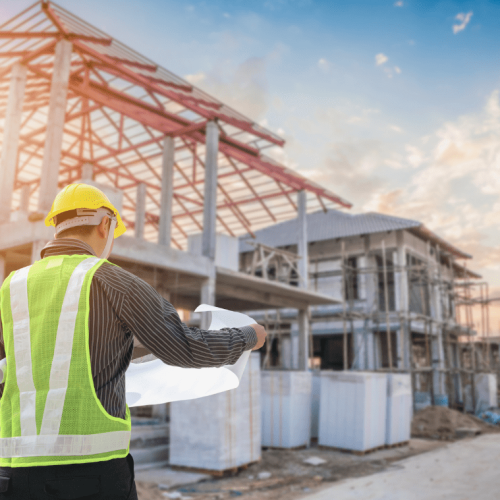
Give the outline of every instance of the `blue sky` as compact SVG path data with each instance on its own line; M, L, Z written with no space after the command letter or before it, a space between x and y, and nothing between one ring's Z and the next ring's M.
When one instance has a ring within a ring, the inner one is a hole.
M151 0L62 0L58 3L147 56L280 134L288 141L284 151L273 152L283 162L322 183L354 203L353 211L375 210L420 220L444 237L475 256L472 267L480 271L500 293L500 237L497 224L500 217L500 63L500 1L424 1L230 0L191 1ZM32 2L23 0L0 0L0 16L10 16Z

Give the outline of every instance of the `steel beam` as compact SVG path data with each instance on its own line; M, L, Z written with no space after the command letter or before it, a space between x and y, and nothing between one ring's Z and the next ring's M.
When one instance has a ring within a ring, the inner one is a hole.
M55 53L54 65L52 77L45 146L42 167L39 195L39 210L43 212L50 210L53 201L58 191L58 179L66 108L68 84L72 51L72 44L66 40L62 40L57 43Z
M27 68L19 64L13 66L6 112L2 144L3 142L0 164L0 223L8 221L10 214L12 199L12 194L14 190L18 153L19 139L22 116L23 103L26 84Z

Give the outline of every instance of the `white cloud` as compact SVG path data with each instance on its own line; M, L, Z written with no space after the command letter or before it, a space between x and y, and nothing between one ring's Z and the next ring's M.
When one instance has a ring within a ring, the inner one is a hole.
M320 58L317 64L319 69L326 72L329 71L330 67L330 65L329 61L323 58Z
M230 14L226 12L227 13L223 13L223 17L227 19L231 18L231 15Z
M396 7L402 7L404 4L405 3L401 0L399 0L395 2L394 5Z
M200 73L185 75L185 79L190 83L193 85L198 85L204 81L206 80L206 74L203 72L198 72Z
M394 70L397 74L401 74L402 71L401 70L397 65L396 67L395 65Z
M389 125L389 129L397 133L403 133L403 129L400 127L396 125Z
M414 146L410 145L406 145L407 159L408 162L412 167L417 168L424 162L425 156L423 152L418 148Z
M384 54L382 53L380 53L375 56L376 66L382 65L387 62L389 58Z
M471 11L466 14L464 13L460 13L456 15L455 19L461 22L459 23L461 24L454 24L452 27L453 33L456 34L465 29L465 28L468 24L473 14L473 11Z

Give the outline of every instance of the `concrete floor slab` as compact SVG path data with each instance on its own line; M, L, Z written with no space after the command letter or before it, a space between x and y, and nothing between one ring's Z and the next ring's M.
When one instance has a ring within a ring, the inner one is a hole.
M500 434L490 434L473 439L469 439L450 444L442 448L397 462L389 469L374 475L342 481L317 493L303 497L304 500L439 500L495 500L499 498L500 482L497 465L500 461Z

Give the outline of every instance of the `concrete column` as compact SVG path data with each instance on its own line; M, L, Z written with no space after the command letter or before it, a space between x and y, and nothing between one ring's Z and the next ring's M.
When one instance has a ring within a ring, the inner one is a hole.
M202 254L207 257L215 260L216 236L216 218L217 198L218 154L219 132L218 125L214 122L209 122L206 127L206 147L205 168L204 203L203 228L202 241Z
M41 251L45 246L48 242L47 240L34 240L32 244L31 264L35 263L36 261L41 260Z
M303 190L298 192L298 215L297 217L298 253L301 257L298 263L298 268L300 276L300 280L299 287L307 289L308 287L309 264L308 253L307 222L307 192ZM309 318L309 308L305 308L298 311L298 338L294 339L292 335L292 353L293 367L297 369L304 370L308 370L310 325Z
M6 261L4 256L0 254L0 288L2 284L6 277Z
M396 309L400 314L400 328L398 334L398 368L406 370L410 370L411 366L412 347L411 346L411 333L409 329L408 314L409 316L409 297L408 274L406 267L406 251L403 240L403 233L402 231L397 234L397 249L394 253L394 263L401 269L395 274L396 296Z
M307 192L303 190L298 192L297 202L298 202L297 228L298 236L298 255L302 257L299 261L298 266L300 276L301 274L300 288L308 288L309 263L308 254L307 220Z
M56 46L55 55L51 85L47 127L39 193L39 211L46 212L50 210L52 203L58 191L58 182L66 107L68 83L69 78L72 49L72 44L66 40L60 40Z
M84 163L82 166L81 180L85 182L88 181L92 181L93 179L93 165L90 163Z
M158 243L167 246L171 247L171 230L173 214L174 175L174 170L175 142L173 137L166 136L163 145L162 169L161 186L161 199L159 223L159 228Z
M298 315L298 328L299 332L298 339L298 369L303 370L308 370L309 366L309 343L310 329L309 312L309 308L299 310Z
M146 217L146 185L143 183L139 183L137 187L136 209L135 216L135 237L139 239L144 239L144 233Z
M30 186L28 185L24 185L21 187L20 198L20 211L26 214L29 212L30 194Z
M201 288L201 304L215 305L215 286L216 282L215 277L215 265L214 270L213 276L205 280ZM200 328L205 330L209 328L210 322L210 315L207 313L202 313L201 317L201 321Z
M7 107L5 115L5 120L0 163L0 223L8 221L10 216L12 198L12 194L14 190L15 176L17 162L20 130L27 72L27 67L19 64L15 64L12 69Z
M371 275L362 271L374 265L372 259L368 257L369 247L369 242L365 241L365 255L358 257L357 262L357 266L360 272L358 276L358 289L359 299L364 302L364 307L366 316L363 322L363 332L355 332L355 336L361 337L358 339L355 338L355 353L358 353L355 359L356 363L355 369L366 370L373 370L375 365L374 352L374 344L373 323L371 319L371 311L374 294L373 280Z

